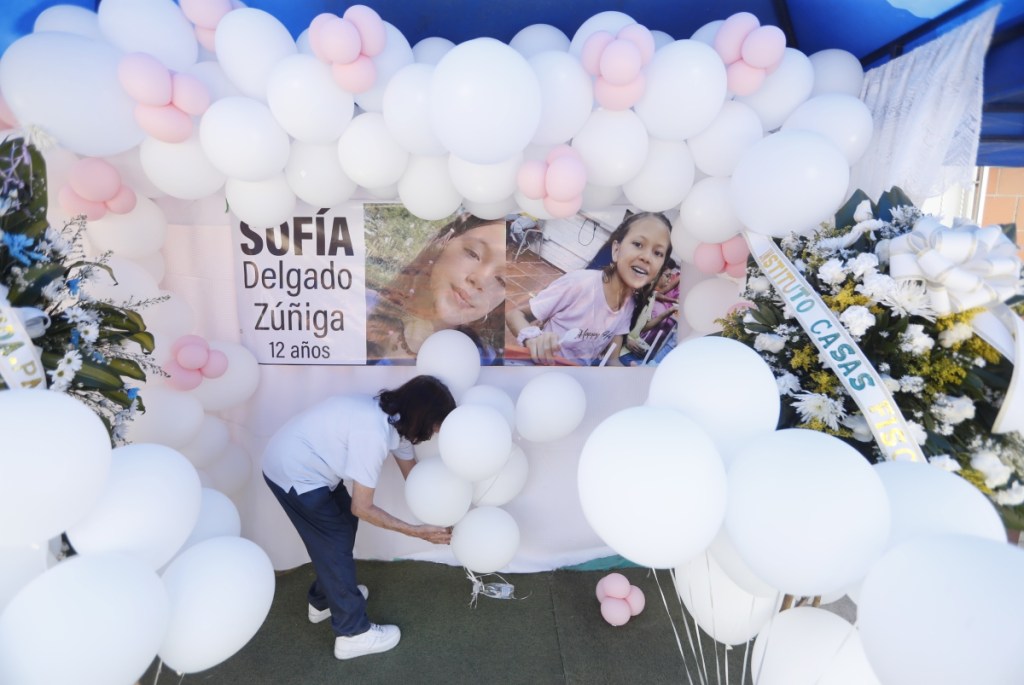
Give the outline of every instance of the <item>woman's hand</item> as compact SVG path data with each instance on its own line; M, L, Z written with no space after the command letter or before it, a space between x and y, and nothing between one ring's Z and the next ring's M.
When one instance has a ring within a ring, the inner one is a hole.
M530 352L531 356L535 363L548 365L555 363L555 357L559 356L561 351L561 346L559 340L558 335L552 332L545 332L538 336L525 341L526 347Z
M446 528L442 527L422 524L415 527L415 536L435 544L450 544L452 530L450 527Z

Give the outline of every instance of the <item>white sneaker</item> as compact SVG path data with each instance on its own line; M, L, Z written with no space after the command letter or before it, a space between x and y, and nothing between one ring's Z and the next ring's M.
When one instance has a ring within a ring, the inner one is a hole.
M317 624L331 617L331 611L329 607L322 610L318 610L311 603L308 607L308 620L312 623ZM364 599L368 599L369 592L367 587L361 584L357 586Z
M334 654L337 659L347 660L365 655L388 651L398 644L401 636L400 629L394 625L385 625L371 624L370 629L362 634L351 636L338 636L335 641Z

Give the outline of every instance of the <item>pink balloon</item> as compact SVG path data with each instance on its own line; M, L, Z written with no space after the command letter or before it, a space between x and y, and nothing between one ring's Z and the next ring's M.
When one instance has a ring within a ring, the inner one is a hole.
M583 45L580 56L581 63L585 70L591 75L596 76L600 74L600 69L601 57L606 47L614 41L615 37L607 31L599 30L590 35L586 40Z
M543 197L543 204L546 211L554 218L567 218L576 214L580 209L582 205L582 194L566 201L560 201L550 197Z
M137 197L133 189L123 184L112 199L105 201L106 207L115 214L126 214L130 212L135 208L137 201Z
M194 116L200 116L207 110L210 104L210 94L205 84L197 78L188 74L177 73L172 76L173 91L172 100L173 105L187 114Z
M610 625L618 627L627 623L631 616L631 610L629 604L623 599L611 597L606 597L601 603L601 615Z
M635 23L626 26L619 30L616 36L619 39L626 40L632 43L640 50L643 64L646 65L653 57L656 47L653 35L647 28L640 24Z
M742 235L736 235L720 244L723 257L727 263L745 262L749 253L749 249L746 241Z
M742 96L749 95L757 91L763 84L766 77L766 70L753 67L741 60L730 64L727 68L727 85L729 90L736 95Z
M735 278L743 278L746 274L746 261L741 262L727 263L724 270L726 274Z
M153 56L147 53L136 52L125 55L118 64L118 79L123 89L134 100L142 104L153 106L167 105L171 100L172 92L171 73L162 63Z
M114 197L121 185L121 178L119 172L107 161L97 158L83 158L75 163L70 170L69 183L72 189L83 199L93 202L104 202Z
M323 56L328 61L333 63L348 64L353 62L359 57L362 46L360 35L357 28L352 22L333 16L330 21L325 21L320 31L320 45L322 46Z
M757 28L750 33L743 42L741 50L742 59L752 67L767 69L776 66L783 57L786 45L786 38L784 33L779 27L770 25Z
M568 144L560 144L552 148L546 155L545 160L546 164L551 164L554 160L564 156L569 156L578 159L580 158L579 153Z
M208 361L200 371L205 378L213 379L221 377L227 371L228 365L228 358L224 353L218 350L210 349Z
M760 22L755 15L747 12L742 12L731 15L723 22L715 36L713 46L727 66L741 59L742 44L744 40L752 31L760 26Z
M578 157L565 155L557 158L549 163L544 181L547 197L562 203L581 196L586 185L586 169L582 161Z
M179 5L186 18L198 27L202 27L211 29L215 28L221 19L232 9L230 0L179 0Z
M322 34L324 27L337 19L336 15L329 13L322 13L313 18L309 26L307 34L312 52L321 61L329 63L330 61L325 52L326 49L323 43Z
M606 597L624 599L629 593L631 584L628 579L620 573L614 572L601 578L598 582L597 587L601 589Z
M543 198L545 194L545 178L547 170L547 165L543 162L539 160L527 160L522 163L517 173L517 185L519 189L528 199L539 200Z
M203 379L202 374L196 370L186 369L182 367L174 360L169 360L162 367L165 372L170 375L166 382L171 388L181 391L186 391L194 389L200 385Z
M198 41L208 52L215 52L216 48L215 36L217 30L200 26L195 26L195 34Z
M183 111L172 105L154 107L140 104L135 106L134 115L136 121L143 130L152 137L167 143L179 143L189 139L192 133L193 125L191 117Z
M186 369L193 370L199 370L208 363L210 352L208 345L204 343L202 344L188 344L181 347L175 355L175 359L180 366Z
M601 77L595 79L594 90L595 99L603 108L614 111L622 111L630 108L642 98L646 87L646 79L641 72L632 82L619 86L613 85Z
M626 40L616 39L609 44L601 54L600 63L600 75L612 85L621 86L631 82L640 72L643 66L641 50L631 42Z
M645 607L646 600L643 592L638 586L631 586L629 593L625 599L626 603L629 605L631 616L635 616L642 612Z
M386 28L383 21L377 12L365 5L353 5L346 10L343 17L350 22L357 28L362 44L362 54L371 57L381 54L386 46L387 36Z
M360 55L355 61L349 64L340 64L336 63L332 65L332 75L335 81L342 89L354 94L362 93L372 88L376 78L376 68L373 62L364 55Z
M208 349L208 342L201 336L188 334L190 335L182 335L173 342L170 349L170 353L172 357L176 357L179 351L183 349L184 347L192 345L197 345Z
M18 123L17 118L11 110L5 99L0 94L0 125L13 128L17 126Z
M88 221L92 221L100 219L107 214L107 207L101 202L94 202L84 199L79 195L68 185L63 185L58 193L58 200L61 206L68 215L72 216L85 215Z
M706 274L716 274L721 273L724 268L726 263L723 256L720 244L701 243L694 249L693 259L693 263L697 269Z

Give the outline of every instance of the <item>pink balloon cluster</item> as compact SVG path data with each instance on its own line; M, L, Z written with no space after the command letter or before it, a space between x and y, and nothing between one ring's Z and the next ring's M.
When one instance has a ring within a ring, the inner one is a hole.
M203 47L211 52L215 51L215 31L220 20L229 12L239 6L231 0L179 0L180 8L187 19L195 25L196 38Z
M97 158L84 158L77 161L70 169L68 183L60 188L58 198L62 208L70 215L85 215L88 220L92 221L100 219L106 215L108 211L118 214L126 214L135 208L137 200L135 192L129 187L123 184L120 174L116 168L105 160Z
M655 42L652 34L646 27L634 23L624 27L615 35L603 30L596 31L585 40L580 57L582 65L587 72L596 77L594 88L594 97L601 106L609 110L627 110L642 98L645 90L646 80L642 70L654 56Z
M163 370L169 374L168 385L177 390L186 391L198 387L204 378L214 379L223 375L228 367L228 358L223 352L210 348L208 343L203 337L195 335L188 335L178 338L171 346L171 358L163 366Z
M347 9L342 17L329 13L323 13L315 17L309 26L308 35L311 49L317 58L330 65L334 80L341 88L351 93L362 93L372 88L376 80L376 68L371 58L381 53L385 48L387 37L386 26L376 11L364 5L353 5Z
M713 274L726 273L731 276L741 279L745 274L747 260L749 253L749 249L743 236L737 235L722 243L701 243L695 248L693 256L693 263L702 273Z
M761 87L768 73L772 72L782 60L786 45L786 37L782 30L775 26L761 26L757 16L747 12L741 12L732 15L725 20L715 35L713 46L727 67L727 86L732 93L742 96L754 93Z
M619 573L611 573L600 579L596 586L596 595L601 607L602 617L613 626L621 626L628 622L630 618L639 614L645 608L645 597L643 592L636 586L631 585L626 577Z
M578 152L568 145L563 144L552 149L544 160L527 160L520 167L517 178L518 186L523 195L532 200L542 200L546 211L554 218L565 218L576 214L582 205L582 194L586 184L586 169Z
M210 95L204 83L192 75L171 72L158 60L150 54L138 52L125 55L118 64L118 78L123 88L137 103L134 110L135 120L146 133L162 142L177 143L185 141L192 135L193 127L192 116L202 115L210 105Z

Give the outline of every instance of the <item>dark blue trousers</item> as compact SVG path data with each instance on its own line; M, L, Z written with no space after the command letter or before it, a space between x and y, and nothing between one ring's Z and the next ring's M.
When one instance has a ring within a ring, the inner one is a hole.
M264 476L266 482L297 530L307 549L317 576L308 592L308 602L319 610L329 607L331 611L331 622L334 633L339 636L357 635L369 630L370 622L366 612L366 601L357 588L356 572L353 549L359 519L351 511L351 498L342 483L332 492L325 486L299 495L292 487L287 492Z

